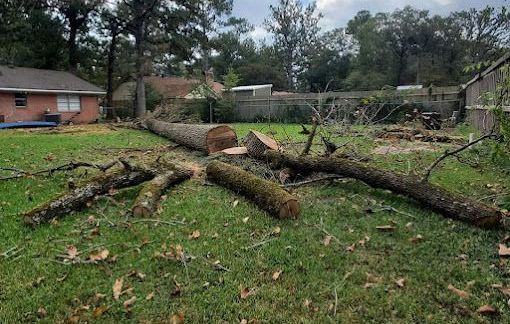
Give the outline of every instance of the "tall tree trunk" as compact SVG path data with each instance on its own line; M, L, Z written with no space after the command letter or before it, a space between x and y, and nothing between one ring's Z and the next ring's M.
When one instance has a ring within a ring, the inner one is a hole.
M145 39L145 22L141 16L136 24L136 31L135 35L136 43L136 88L135 109L134 113L135 117L142 117L146 112L145 87L143 77L144 79L144 67L145 59L144 55Z
M78 61L77 52L77 47L76 40L79 23L76 18L76 17L71 16L67 19L69 19L69 28L68 51L69 69L71 73L76 73L77 69Z
M108 52L107 69L107 93L106 97L107 113L107 118L112 119L116 117L116 113L113 107L113 77L115 58L117 44L118 32L118 27L117 23L113 22L111 26L111 36L112 38L110 43Z

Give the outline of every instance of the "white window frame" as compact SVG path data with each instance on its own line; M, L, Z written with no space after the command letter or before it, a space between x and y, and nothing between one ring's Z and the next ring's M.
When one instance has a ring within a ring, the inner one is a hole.
M81 112L81 98L79 95L67 94L61 94L57 95L57 111L60 112Z
M26 108L28 104L28 95L25 93L21 92L17 92L16 94L15 92L15 107L18 108ZM17 96L20 95L24 96L24 105L18 105L17 99L16 96Z

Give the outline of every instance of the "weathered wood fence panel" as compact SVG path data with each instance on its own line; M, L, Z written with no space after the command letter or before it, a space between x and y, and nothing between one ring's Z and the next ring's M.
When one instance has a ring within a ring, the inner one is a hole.
M310 93L283 95L264 97L245 97L236 99L235 116L236 120L242 122L267 121L294 122L304 122L309 120L312 112L310 105L316 105L320 96L325 106L336 104L337 105L358 105L362 99L376 95L381 91L355 91L353 92L332 92L320 94L314 93ZM452 116L453 111L459 110L461 105L460 92L457 86L451 87L441 87L429 89L420 89L407 92L402 94L404 98L424 111L434 111L440 113L443 118L447 118Z

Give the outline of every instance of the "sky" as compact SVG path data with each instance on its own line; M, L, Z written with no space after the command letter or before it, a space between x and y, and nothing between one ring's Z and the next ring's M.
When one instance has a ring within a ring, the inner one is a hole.
M497 7L506 6L510 7L510 0L406 0L316 0L319 11L323 13L324 17L321 22L321 26L323 30L327 30L339 27L345 27L348 21L360 10L368 10L374 13L379 12L391 12L398 8L402 8L409 5L419 9L424 9L428 10L433 14L447 15L451 12L472 8L482 8L488 5ZM251 36L258 41L268 37L267 33L262 25L269 12L269 5L276 5L279 0L234 0L234 15L245 18L256 27ZM312 0L301 0L305 5Z

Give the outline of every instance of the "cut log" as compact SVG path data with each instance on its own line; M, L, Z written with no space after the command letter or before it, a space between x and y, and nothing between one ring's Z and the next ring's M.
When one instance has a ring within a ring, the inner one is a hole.
M273 139L268 136L257 131L251 130L244 140L245 145L247 149L249 155L253 157L259 157L263 156L264 152L267 150L275 150L275 151L279 150L279 146L277 142Z
M475 201L461 195L451 193L433 184L421 181L418 177L404 175L393 172L376 169L356 162L339 159L324 158L296 157L273 151L268 151L264 154L268 160L276 165L289 167L298 172L305 174L313 172L325 172L359 180L375 188L387 189L399 194L412 198L423 205L447 217L485 228L496 228L504 226L503 221L507 214L495 208Z
M228 155L244 155L248 154L248 151L246 147L232 147L234 148L229 148L221 151L223 154Z
M24 214L24 222L29 225L36 225L49 222L53 219L70 213L74 211L78 211L86 207L89 202L99 195L103 195L114 189L120 189L137 185L154 178L154 172L142 169L124 170L108 174L103 174L93 178L85 184L33 209Z
M299 204L297 199L286 191L273 182L259 178L252 174L237 167L218 161L214 161L207 166L207 175L210 180L235 192L245 196L257 204L258 207L266 211L270 214L281 219L288 218L296 218L299 214Z
M191 170L180 169L176 169L157 176L153 179L145 184L139 194L133 206L132 211L134 216L149 217L157 210L157 207L162 195L168 187L179 183L192 177L193 173Z
M224 150L225 149L237 146L237 136L234 130L228 126L224 125L186 124L170 123L153 119L148 119L144 121L149 130L157 134L165 137L177 143L193 149L199 150L209 154Z

